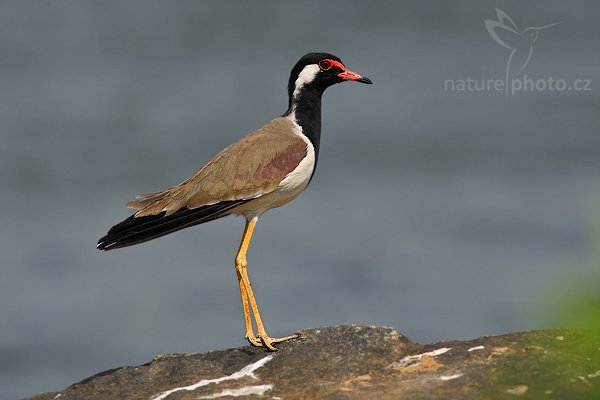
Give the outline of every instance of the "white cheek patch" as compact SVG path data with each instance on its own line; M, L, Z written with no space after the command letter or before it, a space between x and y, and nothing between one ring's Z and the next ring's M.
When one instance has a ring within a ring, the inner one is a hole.
M294 84L295 86L293 95L296 99L302 87L314 81L316 75L320 72L320 68L315 64L311 64L306 66L305 66L298 76Z

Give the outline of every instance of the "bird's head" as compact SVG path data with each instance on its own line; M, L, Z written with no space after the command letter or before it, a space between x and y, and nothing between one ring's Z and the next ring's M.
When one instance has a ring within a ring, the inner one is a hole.
M368 84L372 84L371 80L347 69L338 57L327 53L308 53L301 58L292 69L288 85L288 93L290 98L299 96L301 92L308 91L313 91L320 94L328 87L337 83L348 81L358 82Z

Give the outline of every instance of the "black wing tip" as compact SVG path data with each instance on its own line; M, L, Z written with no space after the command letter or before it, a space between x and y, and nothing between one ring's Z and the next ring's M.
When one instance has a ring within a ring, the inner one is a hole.
M100 251L107 251L112 250L116 248L123 247L118 245L121 238L115 237L116 236L109 233L108 234L99 239L98 243L97 241L96 249Z
M101 251L107 251L119 248L126 247L145 242L191 226L211 221L228 215L229 211L249 200L231 200L205 206L195 209L190 209L184 208L172 214L167 216L165 212L155 215L136 217L133 215L111 228L105 236L98 241L96 248Z
M131 216L112 227L105 236L101 237L98 241L96 246L97 250L102 251L107 251L122 247L124 247L123 243L126 238L130 237L132 233L127 231L128 226L135 220L135 216L131 214ZM124 226L126 229L121 230Z
M96 249L100 251L106 251L111 250L115 248L116 242L112 241L114 242L107 241L105 238L101 238L97 244Z

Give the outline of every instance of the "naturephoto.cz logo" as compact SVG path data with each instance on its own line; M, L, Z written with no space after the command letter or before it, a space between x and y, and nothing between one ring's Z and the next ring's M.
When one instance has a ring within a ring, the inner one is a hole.
M503 79L478 79L470 77L462 79L445 79L444 84L444 91L459 92L474 92L491 91L504 92L507 97L522 92L543 92L547 91L554 92L583 92L592 90L592 83L590 79L566 79L549 77L539 78L528 77L524 72L532 57L536 43L545 30L563 23L558 21L540 26L531 26L520 30L509 14L500 9L496 8L497 20L485 20L484 24L489 34L496 43L506 49L507 59Z

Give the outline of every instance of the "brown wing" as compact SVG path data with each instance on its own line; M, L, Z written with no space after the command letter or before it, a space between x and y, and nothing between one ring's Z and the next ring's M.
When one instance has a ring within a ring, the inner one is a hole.
M306 155L307 145L294 131L295 127L292 122L284 118L278 118L271 121L261 128L239 140L216 155L200 170L190 178L178 185L161 192L138 195L134 201L128 203L129 207L140 209L135 215L136 217L159 214L164 211L169 215L184 207L191 209L226 201L255 198L273 191L286 176L295 169Z

